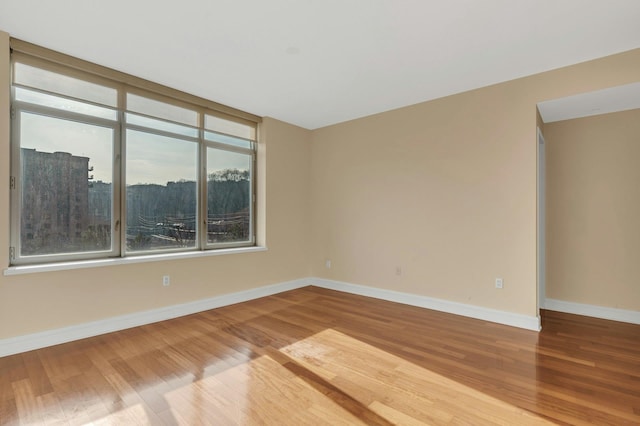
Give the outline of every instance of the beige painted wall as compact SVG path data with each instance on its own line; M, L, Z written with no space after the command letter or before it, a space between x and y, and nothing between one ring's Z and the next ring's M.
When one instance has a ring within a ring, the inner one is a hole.
M260 129L265 134L260 147L262 171L262 201L266 200L266 216L262 222L266 227L267 252L218 256L177 261L171 261L13 276L0 276L0 339L141 311L182 303L309 276L308 248L310 223L309 201L310 131L267 118ZM0 178L1 182L8 182L9 170L9 147L8 116L9 94L8 35L0 32ZM9 194L8 185L0 185L0 256L2 269L8 265ZM161 286L161 276L171 274L171 287Z
M536 252L536 104L542 101L628 83L640 80L640 49L625 53L400 109L328 127L314 131L312 153L312 272L319 277L411 293L532 316L537 315ZM504 290L494 289L495 277L504 278ZM325 259L332 259L332 269L325 268Z
M0 339L180 303L312 275L536 316L536 102L638 81L640 73L640 49L630 52L321 129L312 132L270 119L263 121L259 166L266 175L259 183L266 214L261 220L269 252L5 277L0 275ZM0 179L8 180L8 84L1 84L0 93ZM0 259L8 259L8 188L0 184L0 249ZM7 34L0 33L0 81L9 82ZM159 279L164 274L172 275L172 287L162 288ZM494 290L494 277L505 279L505 289ZM324 267L325 258L333 261L332 270Z
M640 109L629 111L545 124L547 171L547 298L607 307L640 311L640 286L638 280L640 269L640 195L639 187L640 178Z

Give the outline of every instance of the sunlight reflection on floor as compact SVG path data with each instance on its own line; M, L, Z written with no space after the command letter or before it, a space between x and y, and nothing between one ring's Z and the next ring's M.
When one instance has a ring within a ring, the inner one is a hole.
M180 424L244 425L249 424L311 424L315 412L316 417L315 424L323 420L333 424L362 424L358 419L322 394L312 389L270 356L265 354L249 362L229 368L209 377L205 377L189 385L166 393L165 398L176 421ZM327 421L332 418L336 419L332 422Z
M533 414L424 368L332 329L328 329L281 349L285 353L305 368L330 381L346 393L357 399L378 415L395 424L434 424L451 423L523 425L528 424L554 424Z
M554 424L533 414L424 368L332 329L327 329L281 349L259 348L258 357L249 362L233 366L164 394L173 418L180 424L297 424L365 424L373 422L379 424L448 424L452 423L506 425Z
M143 425L152 423L148 417L146 412L142 404L136 404L112 413L98 420L87 424L90 425L121 425L130 424Z

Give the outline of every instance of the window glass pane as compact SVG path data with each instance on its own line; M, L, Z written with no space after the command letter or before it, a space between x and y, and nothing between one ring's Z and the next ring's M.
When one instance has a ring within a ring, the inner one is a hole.
M21 172L21 188L20 239L22 256L88 252L111 250L112 184L112 166L114 133L112 129L99 126L29 113L20 112Z
M199 130L198 129L164 121L129 113L126 115L127 123L130 124L151 128L180 135L192 137L198 137Z
M251 196L251 165L252 159L251 155L238 153L212 148L207 148L207 243L242 242L249 241L251 237L250 228Z
M245 139L242 139L213 132L205 131L205 139L212 141L226 144L239 147L250 149L252 148L252 142Z
M193 126L198 126L198 113L193 110L141 96L129 93L127 95L127 110L137 112L148 115Z
M249 125L226 119L210 115L205 115L205 129L255 141L256 139L256 130L255 125Z
M42 93L24 88L15 87L15 99L21 101L58 109L97 117L115 121L117 118L117 114L116 110L97 106L52 95Z
M126 213L127 217L126 234L126 247L129 252L183 248L192 248L196 246L197 183L197 143L127 129L126 138Z
M117 107L117 92L115 88L108 87L60 74L21 63L15 63L14 74L14 82L23 85L84 100L113 107Z

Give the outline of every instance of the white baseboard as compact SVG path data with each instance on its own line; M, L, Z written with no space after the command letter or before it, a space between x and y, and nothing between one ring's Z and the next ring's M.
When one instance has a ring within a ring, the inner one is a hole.
M544 309L561 312L587 316L604 319L630 323L640 325L640 311L635 311L591 305L552 299L546 299L544 302Z
M121 316L104 319L87 323L0 340L0 357L46 347L134 327L174 318L251 300L302 287L308 285L307 280L296 280L286 282L195 301Z
M541 330L539 318L438 299L412 294L317 278L308 278L285 282L182 304L119 316L67 327L39 332L0 340L0 357L6 356L117 331L192 314L229 305L247 301L310 285L425 308L507 325L537 331Z
M541 326L539 317L530 316L465 304L418 295L376 288L343 282L317 278L309 278L307 283L320 287L380 299L404 304L439 311L511 326L540 332Z

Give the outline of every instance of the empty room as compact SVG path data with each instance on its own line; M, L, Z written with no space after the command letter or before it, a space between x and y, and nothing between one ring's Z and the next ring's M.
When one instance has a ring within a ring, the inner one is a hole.
M640 425L640 167L640 2L633 0L502 0L204 1L1 1L0 6L0 172L0 376L0 425L470 425Z

